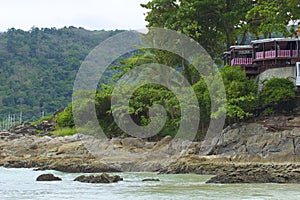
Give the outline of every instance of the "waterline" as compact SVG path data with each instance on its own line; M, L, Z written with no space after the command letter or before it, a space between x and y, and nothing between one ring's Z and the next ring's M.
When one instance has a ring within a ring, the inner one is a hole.
M179 200L180 199L197 200L201 199L218 200L220 199L225 200L273 200L279 199L296 200L300 199L300 185L294 184L231 184L227 185L219 184L204 184L212 176L206 176L190 174L178 175L158 175L155 173L116 173L122 176L125 181L109 184L94 184L75 182L72 179L83 174L78 173L74 174L55 171L50 170L46 171L34 171L31 169L10 169L0 168L0 193L1 199L8 200L13 200L17 199L24 200L45 200L62 199L66 200L71 199L81 200L82 199L121 200L165 199ZM62 178L61 182L35 182L36 177L44 173L51 173ZM160 182L141 182L145 178L159 178Z

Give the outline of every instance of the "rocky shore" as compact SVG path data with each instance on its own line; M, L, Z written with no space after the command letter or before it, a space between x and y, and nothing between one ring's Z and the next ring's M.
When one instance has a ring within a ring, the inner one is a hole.
M66 172L83 172L87 173L96 172L106 172L129 171L135 172L148 171L158 171L177 159L180 155L185 154L188 145L190 153L195 153L199 147L199 143L189 143L185 141L175 140L168 136L157 142L150 142L136 138L125 138L101 139L79 134L71 136L60 137L48 135L23 134L19 133L4 132L0 132L0 166L11 168L36 168L36 170L42 170L51 169Z
M300 126L300 117L285 117L284 120L280 118L275 118L258 123L236 124L223 130L223 132L210 139L208 143L190 142L179 140L174 140L170 137L166 137L156 143L136 138L125 138L101 139L79 134L71 136L59 137L47 134L38 135L26 132L0 132L0 166L18 168L34 168L38 170L52 169L67 172L107 172L128 171L139 172L144 171L164 173L188 173L217 175L207 182L210 183L263 183L267 182L284 183L300 183Z

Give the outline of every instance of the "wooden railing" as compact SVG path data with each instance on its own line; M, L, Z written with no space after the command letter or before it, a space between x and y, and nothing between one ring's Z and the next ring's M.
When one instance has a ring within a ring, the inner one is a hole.
M291 57L291 51L289 50L278 50L278 57Z
M263 59L264 57L264 52L256 52L256 59Z
M276 56L276 51L274 50L270 50L272 51L265 51L265 58L275 58Z
M283 58L296 57L298 57L299 53L299 52L296 51L298 50L277 50L277 57ZM256 54L254 55L256 55L255 59L273 58L275 58L276 56L276 52L275 50L271 50L271 51L260 52L256 52Z
M252 65L252 58L235 58L231 60L231 66L240 65Z
M298 57L298 56L300 52L300 50L298 53L297 50L292 50L292 57Z

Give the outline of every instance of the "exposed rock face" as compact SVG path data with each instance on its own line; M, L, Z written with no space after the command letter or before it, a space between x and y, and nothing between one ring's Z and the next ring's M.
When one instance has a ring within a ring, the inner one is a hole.
M289 121L283 122L278 119L271 122L267 122L263 124L255 123L249 124L245 124L235 128L233 128L223 132L216 140L216 144L210 149L209 155L219 155L230 156L236 160L262 159L266 159L272 161L276 161L287 160L291 161L295 160L299 160L300 156L300 128L300 124L296 124L298 117ZM280 126L281 130L278 130ZM279 124L284 123L286 124Z
M49 132L54 130L54 125L52 121L43 121L39 124L35 125L31 125L30 123L26 123L22 125L18 125L14 126L9 129L9 132L19 134L27 134L31 135L40 134L45 134Z
M178 140L171 140L168 136L159 142L151 142L135 138L128 138L98 139L91 136L87 136L80 134L63 137L45 136L40 136L28 134L19 134L7 132L1 132L0 137L0 166L19 168L37 168L40 170L52 169L67 172L87 172L85 173L102 172L133 171L137 172L146 171L157 171L176 159L184 153L190 143ZM201 144L194 143L193 146L194 147Z
M228 171L224 171L218 174L214 177L207 181L207 183L300 183L300 166L291 164L289 165L261 165L258 164L254 165L243 165L231 167Z
M52 169L67 172L106 172L129 171L139 172L144 171L159 171L162 173L173 173L222 174L232 174L237 177L235 164L249 162L254 163L263 163L259 166L253 166L251 169L259 168L265 166L271 167L264 163L271 162L278 163L282 162L293 163L300 162L300 126L300 118L287 117L283 120L279 118L265 121L264 123L240 124L233 125L225 129L223 133L214 138L206 154L201 149L201 143L184 141L177 139L173 139L168 136L157 142L148 141L135 138L126 138L98 139L93 137L80 134L65 137L43 136L39 136L28 134L20 134L8 132L0 132L0 166L11 167L16 167L37 168L41 170ZM269 181L276 175L265 175L261 172L263 178ZM289 175L296 177L295 172ZM250 180L258 181L254 177ZM297 169L294 165L293 169Z
M106 173L104 173L98 176L90 175L92 176L85 176L83 175L76 178L73 180L76 181L88 183L113 183L124 180L119 176L117 175L111 176Z
M53 175L54 174L43 174L39 176L38 176L36 180L37 181L61 181L62 179Z

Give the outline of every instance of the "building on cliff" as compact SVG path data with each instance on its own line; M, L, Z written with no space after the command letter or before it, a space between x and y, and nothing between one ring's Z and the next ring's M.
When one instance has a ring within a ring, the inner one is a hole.
M233 66L240 66L246 71L247 76L258 77L258 80L264 80L273 77L290 78L295 80L295 85L300 86L300 38L271 38L269 39L255 40L250 43L250 45L243 45L231 46L229 51L224 53L224 63Z

